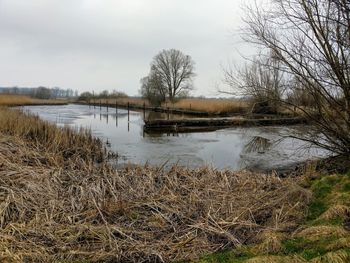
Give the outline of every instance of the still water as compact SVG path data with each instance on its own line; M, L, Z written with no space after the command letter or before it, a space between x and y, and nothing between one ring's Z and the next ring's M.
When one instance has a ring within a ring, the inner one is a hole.
M304 127L300 126L286 127L269 127L233 128L209 132L178 134L145 134L143 130L144 118L153 118L155 113L146 113L131 111L128 117L128 111L123 109L103 108L70 104L63 106L31 106L21 107L25 110L37 115L41 118L61 126L67 125L75 128L84 127L90 129L94 135L100 138L115 152L120 156L117 161L117 165L135 164L170 165L175 164L192 167L207 165L220 169L240 170L245 168L268 169L278 168L309 159L326 156L327 152L314 148L302 141L290 138L284 138L289 135L302 132ZM180 118L184 116L172 116Z

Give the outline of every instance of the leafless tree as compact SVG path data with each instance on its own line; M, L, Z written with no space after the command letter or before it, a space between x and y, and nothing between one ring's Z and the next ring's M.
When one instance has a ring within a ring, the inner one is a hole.
M151 64L151 68L150 79L154 81L155 75L160 88L162 93L163 89L166 89L167 97L171 102L178 96L193 89L192 80L195 75L194 70L194 62L191 57L182 53L181 51L173 49L169 50L163 50L155 56Z
M313 124L314 130L307 136L303 136L303 140L308 140L321 147L328 149L335 153L349 155L350 151L350 4L349 0L270 0L267 9L255 7L249 9L246 20L247 26L246 40L273 51L276 57L281 63L281 70L297 78L303 86L303 91L316 102L313 108L293 104L307 116Z
M221 92L235 95L248 97L252 100L253 104L252 110L261 113L276 113L280 105L280 102L284 95L287 89L286 80L287 78L283 71L280 70L280 61L274 57L272 53L266 55L260 54L240 69L234 68L231 65L224 70L225 83L230 86L230 90L221 91Z
M151 104L159 106L161 103L166 101L167 90L163 85L161 77L154 71L151 71L149 75L150 76L145 77L140 80L141 83L141 87L140 92L142 97L148 100Z

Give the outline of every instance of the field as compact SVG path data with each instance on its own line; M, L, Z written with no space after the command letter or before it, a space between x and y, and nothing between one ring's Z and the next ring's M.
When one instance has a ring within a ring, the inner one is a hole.
M28 96L18 95L4 94L0 94L0 106L11 106L30 105L56 105L65 104L68 102L64 100L43 100L32 98Z

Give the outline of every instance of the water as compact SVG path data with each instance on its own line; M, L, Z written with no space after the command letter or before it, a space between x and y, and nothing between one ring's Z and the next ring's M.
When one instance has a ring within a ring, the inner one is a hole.
M287 127L265 127L243 128L233 128L209 132L178 134L168 134L148 135L143 132L144 116L142 112L130 111L129 120L127 110L110 108L103 108L70 104L63 106L27 106L22 108L39 116L43 119L55 123L59 126L68 125L75 128L83 127L91 129L92 133L108 144L111 150L119 154L118 165L135 164L169 165L177 164L194 168L199 166L208 165L220 169L239 170L245 168L272 169L289 165L298 162L325 156L325 151L315 148L300 140L289 138L282 138L301 131L305 128L301 126ZM146 118L152 118L155 113L146 113ZM183 116L175 116L180 118Z

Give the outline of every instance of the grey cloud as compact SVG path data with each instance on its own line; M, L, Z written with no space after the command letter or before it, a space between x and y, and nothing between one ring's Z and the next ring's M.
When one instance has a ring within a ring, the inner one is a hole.
M241 25L240 18L241 14L240 1L224 0L211 1L187 0L70 0L0 0L0 55L3 59L0 68L0 86L5 85L33 86L44 85L86 90L120 89L132 95L137 94L140 78L147 74L150 60L160 49L177 48L192 56L197 63L196 94L213 94L213 83L221 78L220 62L227 60L229 56L238 57L231 40L239 37L229 34Z

